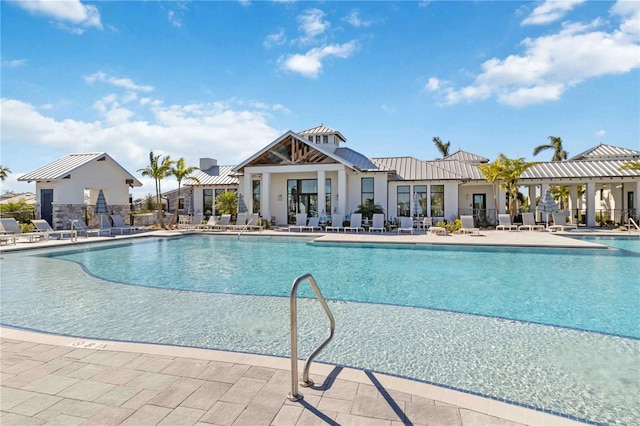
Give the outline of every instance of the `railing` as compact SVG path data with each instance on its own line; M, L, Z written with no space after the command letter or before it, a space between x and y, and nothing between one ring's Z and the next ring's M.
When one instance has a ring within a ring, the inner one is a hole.
M333 337L335 329L335 321L331 312L314 279L311 274L304 274L294 280L290 294L291 328L291 376L292 386L291 391L288 395L289 401L297 401L303 398L303 395L298 392L298 367L297 344L297 291L299 284L305 281L309 282L321 305L329 319L329 333L327 337L309 356L305 362L303 370L303 374L300 380L300 385L306 387L313 385L313 381L309 377L309 370L312 360L320 353Z
M626 225L629 232L631 231L632 225L636 228L636 230L640 231L640 226L632 219L634 218L629 218L629 222Z

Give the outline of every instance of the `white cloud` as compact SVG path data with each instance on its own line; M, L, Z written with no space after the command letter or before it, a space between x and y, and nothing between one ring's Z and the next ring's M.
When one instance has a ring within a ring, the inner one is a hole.
M301 74L307 77L316 78L322 69L322 61L330 57L337 57L345 59L349 57L358 47L357 41L351 41L340 45L326 45L318 48L314 48L303 54L295 54L280 58L278 62L282 68L294 72Z
M350 12L348 16L344 17L343 20L344 20L353 26L357 28L363 27L367 27L371 25L371 21L362 20L360 17L359 12L358 10L354 10Z
M26 59L17 59L15 60L8 60L2 61L2 65L6 67L13 68L18 68L23 66L26 65L27 61Z
M424 88L441 94L447 103L472 102L495 96L499 102L514 106L521 106L558 100L568 89L589 79L602 76L627 73L640 67L640 49L637 34L628 32L628 28L637 31L630 22L638 22L639 7L620 6L618 2L611 10L612 15L621 17L622 21L618 29L608 32L599 29L604 23L602 19L598 18L587 24L575 23L565 23L559 32L536 38L528 38L522 41L524 53L511 55L503 59L493 58L486 61L481 65L482 72L476 76L472 84L458 89L440 84L434 76Z
M298 16L299 29L303 34L300 39L300 43L310 43L317 37L325 32L330 27L330 23L324 20L325 13L318 9L309 9L303 14Z
M281 45L285 43L286 39L285 30L281 27L278 32L267 35L267 36L263 42L263 47L270 48L276 45Z
M531 14L521 22L522 25L533 25L548 24L559 20L577 6L585 2L587 0L546 0L543 4L535 8Z
M180 18L176 16L175 12L171 10L171 11L168 12L168 19L172 26L177 28L181 28L182 27L182 23Z
M59 27L77 34L82 34L86 29L94 27L102 30L102 26L98 9L92 5L84 5L78 0L53 1L47 0L16 1L15 4L33 14L46 16L52 18Z
M142 85L138 85L128 78L125 78L110 76L103 72L100 71L88 76L84 76L85 81L90 84L91 84L97 81L109 84L117 87L124 88L129 90L134 91L150 92L154 90L154 86Z
M131 173L147 165L149 150L169 154L174 158L184 157L188 165L198 165L200 157L215 157L223 164L237 164L276 138L281 133L268 125L269 111L287 110L283 106L262 104L260 109L236 108L237 101L165 106L161 101L147 99L125 108L121 98L116 95L108 95L93 103L99 118L90 122L71 118L60 120L28 103L13 99L1 99L0 129L3 136L3 144L29 144L35 146L44 146L64 152L108 152ZM152 119L145 120L138 118L145 114ZM150 192L148 188L141 188L142 193Z
M599 130L593 134L593 137L598 138L604 138L606 134L606 131L604 130Z

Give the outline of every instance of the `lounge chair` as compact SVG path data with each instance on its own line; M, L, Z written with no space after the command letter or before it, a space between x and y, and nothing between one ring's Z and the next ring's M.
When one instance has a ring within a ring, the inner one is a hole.
M246 228L248 230L259 230L261 233L264 228L263 226L259 225L260 218L258 214L252 214L249 219L247 223Z
M14 233L5 231L5 230L2 224L0 222L0 245L3 244L11 243L15 245L16 243L16 237Z
M544 229L544 225L539 224L541 225L535 223L535 220L534 213L522 213L522 216L523 224L518 227L519 230L526 230L533 231L538 230L543 231Z
M248 215L247 213L238 213L236 218L236 222L235 225L228 225L227 228L229 230L242 230L246 228L247 219Z
M431 217L424 217L421 222L420 221L418 227L419 229L423 229L426 231L431 227L433 226L433 221Z
M121 216L117 214L112 214L114 215L110 215L113 222L113 226L109 230L110 234L112 235L114 231L118 231L122 235L126 231L132 233L136 231L136 229L134 226L126 225L123 220Z
M26 239L30 242L34 242L38 241L45 236L42 232L33 232L23 233L18 222L17 222L15 218L0 218L0 223L2 226L3 231L5 235L13 235L16 241L19 239Z
M567 216L563 213L556 212L552 213L554 225L548 227L551 232L556 231L563 231L561 232L573 230L578 228L577 226L569 223L567 223Z
M446 227L434 226L428 227L427 234L440 235L448 235L448 231Z
M30 222L36 227L36 231L44 234L47 240L53 237L57 239L64 239L66 235L70 239L75 239L77 235L76 231L70 230L54 230L45 219L35 219Z
M513 230L517 231L518 230L518 226L514 224L511 223L511 218L509 214L498 214L498 217L499 225L496 226L496 230Z
M71 222L71 229L76 231L78 236L83 235L88 238L91 234L95 234L95 235L100 237L101 229L95 228L89 228L86 224L83 219L72 219Z
M193 217L189 215L179 215L178 220L177 228L180 229L184 229L186 230L193 229L194 226Z
M360 213L353 213L350 218L350 222L349 226L344 227L344 232L350 231L354 231L357 233L361 231L364 232L364 228L362 226L362 214Z
M475 227L473 216L469 215L461 215L460 218L462 225L463 226L459 229L459 233L464 234L474 234L480 235L480 229L477 227Z
M308 229L310 232L314 232L314 230L318 229L316 230L322 231L322 227L319 224L320 218L318 217L312 217L308 219L308 221L307 225L301 227L301 231L306 230Z
M330 232L334 231L338 232L343 229L343 215L339 214L333 214L332 217L331 221L331 225L326 227L325 230L326 232Z
M400 224L398 228L397 229L397 233L400 234L404 232L409 232L407 233L413 234L413 219L410 217L400 217Z
M380 213L374 213L372 219L372 223L370 227L369 228L369 232L371 233L377 231L381 231L379 232L383 233L385 232L384 221L384 214Z
M296 216L296 224L294 225L290 225L289 227L289 231L290 233L293 229L297 229L298 231L302 231L303 227L307 226L307 214L305 213L298 213Z
M214 220L214 224L210 228L206 228L204 229L208 229L220 231L228 229L228 228L233 225L228 224L230 223L231 215L229 214L222 214L219 221ZM210 220L211 222L211 217L207 223L208 225Z

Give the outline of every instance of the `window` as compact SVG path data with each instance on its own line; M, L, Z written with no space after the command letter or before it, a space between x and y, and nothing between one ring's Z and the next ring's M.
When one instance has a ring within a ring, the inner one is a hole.
M414 197L417 197L418 208L419 208L418 212L418 216L428 216L427 201L427 185L415 185L414 188Z
M178 199L178 210L184 210L185 208L185 199L181 197L181 198Z
M317 179L302 179L300 180L287 180L287 187L288 219L288 223L296 223L296 214L301 213L307 213L309 217L318 216L318 198Z
M328 135L323 135L323 143L326 144L328 143Z
M260 213L260 180L253 180L252 183L253 189L252 193L253 209L252 213Z
M410 186L407 185L397 186L397 217L411 217L410 206Z
M321 140L321 136L320 135L316 135L315 138L315 142L319 144Z
M431 217L444 217L444 185L431 185Z
M326 180L325 187L325 214L330 215L332 211L331 202L331 179L327 178Z
M364 205L368 203L374 204L374 178L361 178L361 204Z
M212 214L213 210L213 190L211 189L204 189L203 192L203 208L205 216L209 216Z

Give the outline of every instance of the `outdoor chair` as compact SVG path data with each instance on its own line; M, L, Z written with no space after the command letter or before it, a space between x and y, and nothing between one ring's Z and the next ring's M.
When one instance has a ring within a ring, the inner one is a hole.
M15 245L16 243L16 237L14 233L5 231L5 230L2 224L0 222L0 244L6 244L10 242Z
M5 234L13 234L16 240L22 239L26 239L30 242L34 242L39 241L44 237L44 234L40 232L31 232L23 233L21 229L19 224L15 218L0 218L0 224L1 224Z
M135 232L136 228L134 226L126 225L124 221L120 215L114 214L110 216L113 222L113 226L109 230L110 234L113 234L114 231L119 231L122 236L126 230L131 233Z
M350 222L349 226L344 227L344 232L350 231L354 231L357 233L361 231L365 232L362 226L362 214L360 213L353 213L350 218Z
M83 235L88 238L91 234L95 234L95 235L100 237L101 229L93 229L88 227L85 222L81 219L72 219L71 222L71 229L75 231L78 236Z
M567 217L565 213L559 212L552 213L554 225L548 227L551 232L556 231L568 231L573 230L578 228L577 226L569 223L567 223Z
M522 213L522 216L523 224L518 227L518 230L527 230L531 231L538 230L543 231L544 229L544 225L536 224L535 222L535 218L533 213Z
M496 226L496 230L513 230L517 231L518 230L518 226L511 223L511 218L509 214L498 214L498 217L499 225Z
M322 232L322 228L319 224L320 217L312 217L308 219L308 221L307 225L301 227L301 231L309 229L308 230L313 233L316 229Z
M248 215L247 213L238 213L236 218L236 222L235 225L228 225L227 228L229 230L242 230L246 228L247 219Z
M326 232L330 232L334 231L338 232L343 229L343 215L339 214L333 214L332 217L331 221L331 225L326 227L325 230Z
M220 221L216 221L214 217L213 220L214 224L209 228L204 228L207 229L218 231L227 230L230 225L231 214L224 214L220 217ZM213 216L212 216L207 223L208 226L211 221Z
M459 230L459 233L464 234L475 234L480 235L480 229L477 227L475 227L473 216L469 215L461 215L460 218L462 226Z
M380 213L374 213L372 219L372 223L369 229L369 233L376 232L374 231L379 231L382 233L386 232L385 231L384 220L384 214Z
M36 231L44 234L46 240L47 240L53 237L57 239L64 239L67 234L69 239L75 239L76 235L77 235L76 231L70 230L54 230L45 219L35 219L30 222L36 227Z
M298 213L296 216L296 224L294 225L290 225L289 228L289 232L290 232L295 229L299 230L297 231L302 231L302 230L306 225L307 227L307 214L305 213Z
M409 232L407 233L413 234L413 219L410 217L400 217L400 224L397 229L397 233L400 234L404 232Z

